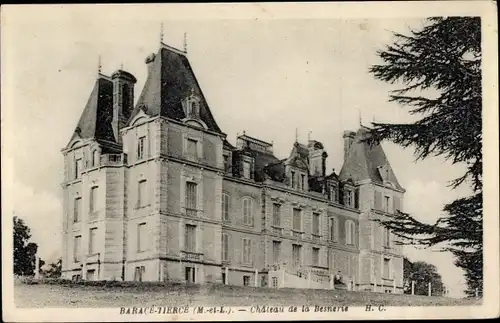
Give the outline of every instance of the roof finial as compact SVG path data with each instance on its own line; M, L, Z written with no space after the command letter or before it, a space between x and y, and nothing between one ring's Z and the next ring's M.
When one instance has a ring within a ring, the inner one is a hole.
M187 54L187 32L184 32L184 36L183 49L185 54Z
M124 67L123 62L120 64L120 68L122 71Z
M244 129L243 131L243 135L246 135L246 131Z
M295 142L298 142L298 128L296 128L295 135Z
M101 74L102 69L101 56L99 53L98 58L98 74Z
M362 126L362 114L360 110L358 108L359 118L359 125Z
M311 139L311 137L312 131L309 131L308 134L308 143Z
M161 22L160 31L160 44L163 44L163 39L164 35L163 28L163 22Z

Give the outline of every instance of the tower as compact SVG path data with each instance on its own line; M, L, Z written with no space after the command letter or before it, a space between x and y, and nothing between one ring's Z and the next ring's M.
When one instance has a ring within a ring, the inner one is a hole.
M338 178L342 180L352 179L358 196L360 213L359 224L359 244L360 248L359 265L363 270L360 277L360 290L367 290L381 292L393 292L395 283L397 293L403 293L403 259L401 246L395 244L395 235L375 221L387 219L388 215L402 209L402 202L405 191L400 185L380 144L372 145L362 140L368 135L369 129L362 126L357 132L344 131L344 163Z
M119 69L112 74L113 90L113 110L112 127L116 142L121 142L120 130L121 130L128 120L132 112L134 103L134 86L137 80L132 74L121 69Z

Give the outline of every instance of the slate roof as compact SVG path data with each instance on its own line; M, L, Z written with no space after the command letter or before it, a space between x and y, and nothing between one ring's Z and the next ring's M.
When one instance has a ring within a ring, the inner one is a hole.
M343 181L350 178L354 181L359 181L369 179L376 183L383 184L383 180L379 172L378 167L385 166L388 168L388 180L394 184L397 189L404 190L399 183L381 145L379 144L371 145L370 143L361 141L368 133L368 129L362 126L356 133L352 144L348 152L342 168L339 175L339 179Z
M76 127L71 140L77 137L84 139L94 138L98 141L105 143L117 143L112 127L113 109L113 83L107 76L99 75Z
M171 119L180 120L186 117L182 107L181 101L191 94L191 90L194 90L194 94L201 98L200 107L200 118L207 126L209 130L222 133L211 112L188 60L184 53L171 47L166 45L162 45L158 52L149 56L146 60L148 67L148 76L141 94L131 115L129 121L138 113L142 106L146 107L145 113L151 116L161 115Z

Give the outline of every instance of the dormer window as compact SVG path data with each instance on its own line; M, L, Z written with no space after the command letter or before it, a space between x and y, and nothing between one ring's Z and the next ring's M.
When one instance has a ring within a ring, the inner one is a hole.
M330 188L330 189L329 195L330 201L336 202L337 200L336 186L335 185L331 185Z
M227 155L223 155L223 167L225 172L227 172L229 169L229 156Z
M96 151L95 149L92 153L92 166L98 166L99 162L99 157L97 149Z
M141 160L144 158L144 154L145 142L146 138L147 137L143 136L139 138L138 137L137 147L137 151L136 158L137 160Z
M292 188L295 188L296 187L295 178L295 172L293 171L291 171L291 184Z
M243 177L247 179L250 179L251 169L251 165L249 161L244 161L243 164Z
M346 189L344 193L345 195L345 199L344 201L346 206L353 207L353 194L351 190L350 189Z
M379 174L384 182L388 181L389 179L389 170L387 166L388 165L383 165L385 166L379 166L378 168Z
M198 104L195 102L191 102L190 107L188 113L188 117L193 118L197 118L199 114L198 111Z
M194 89L191 89L191 91L190 95L185 98L182 102L183 107L186 117L186 118L193 119L198 119L199 117L200 103L200 99L195 93Z
M305 190L306 186L305 188L305 174L301 174L301 189L304 190Z

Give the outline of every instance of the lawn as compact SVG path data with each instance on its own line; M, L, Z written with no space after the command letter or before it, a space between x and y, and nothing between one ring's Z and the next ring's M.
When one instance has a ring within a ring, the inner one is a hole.
M14 300L16 307L26 308L43 307L75 307L108 307L147 306L156 305L160 306L203 305L248 306L265 304L270 305L333 305L364 306L369 304L374 305L399 306L445 306L480 305L482 300L468 299L459 299L440 297L401 295L361 292L352 292L337 290L276 289L220 285L220 284L195 285L173 284L152 284L121 286L90 286L71 284L33 284L15 283L14 290Z

